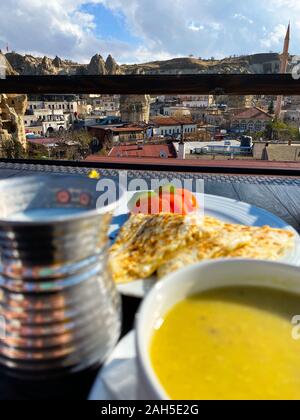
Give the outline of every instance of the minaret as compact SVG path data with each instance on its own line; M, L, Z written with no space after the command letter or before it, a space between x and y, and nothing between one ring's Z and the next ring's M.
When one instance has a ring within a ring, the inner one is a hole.
M289 23L285 39L284 44L283 52L281 56L281 60L280 73L282 74L286 74L287 70L289 55L290 34L290 23ZM280 118L282 107L283 96L278 96L277 99L275 111L275 116L277 119Z

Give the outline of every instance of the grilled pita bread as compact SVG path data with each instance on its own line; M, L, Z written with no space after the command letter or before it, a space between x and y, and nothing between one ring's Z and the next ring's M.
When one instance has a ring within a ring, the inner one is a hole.
M268 226L261 227L251 227L224 223L222 227L208 233L208 235L202 235L202 239L193 242L190 246L183 250L179 250L171 256L169 260L160 266L157 272L159 279L172 272L184 267L189 264L193 264L205 260L223 258L248 258L252 259L278 261L286 254L287 250L294 246L294 234L288 231L279 229L273 229Z
M225 223L212 217L201 218L194 216L184 216L171 214L145 215L138 215L132 215L122 228L115 243L111 248L109 254L109 266L116 283L126 283L140 279L145 279L157 272L158 277L161 278L168 274L188 265L204 260L222 258L249 258L265 260L280 260L294 244L294 233L279 229L273 229L267 226L260 228Z
M138 214L140 215L132 215L127 223L123 226L115 243L111 248L109 254L109 267L116 283L126 283L138 279L144 279L149 277L156 272L159 267L165 262L169 260L170 255L182 247L186 246L189 239L195 235L199 236L200 232L199 223L199 219L193 219L188 216L184 216L171 214L147 215Z

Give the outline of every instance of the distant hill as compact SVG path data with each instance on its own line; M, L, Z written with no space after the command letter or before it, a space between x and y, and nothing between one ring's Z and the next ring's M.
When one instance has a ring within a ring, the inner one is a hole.
M280 55L276 53L270 53L230 57L219 60L213 58L209 60L205 60L200 58L190 57L176 58L164 61L155 61L143 64L125 65L118 65L115 59L110 54L105 61L101 55L97 54L93 56L88 64L80 64L57 57L53 59L46 57L35 57L31 55L21 55L14 52L10 52L5 55L7 60L12 68L17 74L24 75L75 75L130 74L186 74L191 73L195 74L208 73L225 73L229 74L238 73L246 74L273 73L278 73L280 66Z
M194 73L215 73L227 73L231 74L236 73L243 73L247 74L256 73L271 73L278 72L280 67L280 56L276 53L270 53L268 54L260 54L226 58L219 60L213 58L209 60L206 60L199 58L190 57L176 58L164 61L156 61L143 64L135 65L122 66L122 69L127 73L137 72L149 74L161 74Z
M85 65L80 64L67 60L56 57L53 59L46 57L35 57L31 55L23 55L13 52L5 54L7 60L13 69L20 75L83 75L88 74L92 75L113 74L120 74L121 69L110 54L105 61L101 55L97 54L91 58L90 63Z

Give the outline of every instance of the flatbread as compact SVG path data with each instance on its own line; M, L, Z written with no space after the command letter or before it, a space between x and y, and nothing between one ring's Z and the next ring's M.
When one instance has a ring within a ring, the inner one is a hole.
M186 266L205 260L223 258L245 258L249 259L277 261L284 257L287 251L293 247L295 238L293 233L285 230L277 229L273 229L268 226L260 227L251 227L224 223L220 230L219 227L214 231L210 231L208 235L202 235L202 238L193 242L190 246L183 250L179 250L171 256L169 260L160 266L157 272L159 279Z
M126 283L141 279L145 279L157 272L159 279L185 266L204 260L223 258L250 258L264 260L280 260L290 248L294 247L294 233L279 229L273 229L268 226L260 228L226 223L211 217L200 218L199 216L183 216L174 214L140 215L132 215L122 228L115 243L111 248L109 254L109 267L116 283Z
M138 279L143 279L151 277L164 262L168 261L171 255L180 248L186 246L189 239L196 235L200 235L199 224L199 219L193 219L186 216L162 213L158 215L132 215L127 223L122 227L115 243L111 248L109 254L109 267L116 283L126 283Z

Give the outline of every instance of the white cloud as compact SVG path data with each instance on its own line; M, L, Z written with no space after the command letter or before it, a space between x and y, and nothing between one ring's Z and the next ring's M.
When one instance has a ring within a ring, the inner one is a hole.
M265 38L261 40L261 43L262 47L269 49L274 46L278 47L282 45L283 45L283 40L285 37L287 29L285 25L281 24L280 24L275 27L274 31L269 32L271 33L266 33Z
M204 25L197 24L194 22L190 22L188 25L188 29L190 29L192 31L198 32L204 30Z
M241 14L242 13L235 13L233 17L234 19L238 19L239 20L244 21L250 24L254 24L254 21L246 16Z
M92 55L98 52L105 56L110 52L121 62L147 61L191 54L204 57L251 53L274 49L280 52L288 20L300 12L300 0L241 0L237 2L233 0L143 0L4 0L0 2L0 46L8 43L10 47L20 52L29 52L41 55L60 56L83 62L88 61ZM101 31L101 19L96 20L92 13L82 12L82 6L89 3L102 4L112 12L124 15L127 30L139 40L138 45L133 45L120 39L102 39L99 35ZM300 45L300 29L297 34L295 23L294 45Z
M186 55L191 54L204 57L264 52L270 48L280 52L288 21L300 11L300 0L242 0L238 2L231 0L201 0L132 0L106 0L102 0L105 5L112 10L119 10L126 16L127 26L135 35L143 39L144 47L155 55L156 51L163 51L173 55ZM300 30L294 43L297 39L300 44Z

